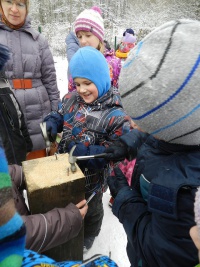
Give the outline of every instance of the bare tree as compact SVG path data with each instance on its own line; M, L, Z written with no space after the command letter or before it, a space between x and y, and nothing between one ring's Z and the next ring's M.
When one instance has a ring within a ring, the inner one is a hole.
M139 40L147 34L151 30L165 22L171 20L183 18L200 19L200 0L183 0L179 1L175 0L124 0L117 1L107 0L46 0L31 0L31 8L30 12L32 19L32 23L35 28L41 27L43 33L48 39L54 55L61 55L65 56L65 40L66 36L70 30L73 30L73 23L80 12L87 8L90 8L95 5L99 6L102 9L105 27L105 39L107 39L111 45L114 45L115 35L119 39L126 28L134 28Z

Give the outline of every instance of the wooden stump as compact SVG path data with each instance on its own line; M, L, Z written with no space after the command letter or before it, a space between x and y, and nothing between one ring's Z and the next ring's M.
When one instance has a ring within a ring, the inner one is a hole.
M57 155L25 161L22 163L27 189L28 200L31 214L43 213L47 212L56 207L62 208L71 202L75 204L84 199L85 193L85 178L79 167L77 165L77 172L71 173L70 164L68 160L68 154L59 154ZM83 227L82 229L77 237L61 245L44 252L44 254L52 258L57 261L72 260L83 260Z

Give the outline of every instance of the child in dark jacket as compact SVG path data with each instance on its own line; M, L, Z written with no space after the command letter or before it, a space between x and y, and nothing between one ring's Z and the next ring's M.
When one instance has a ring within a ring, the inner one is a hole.
M191 20L178 20L169 22L157 28L143 39L131 52L122 69L119 84L124 107L136 123L144 132L139 131L135 129L129 133L119 138L121 146L111 147L106 150L111 160L117 159L123 155L127 158L136 156L136 165L133 173L131 186L128 186L126 179L119 169L115 169L115 176L108 177L108 183L111 193L115 199L113 205L113 213L118 217L124 228L128 238L127 253L132 266L153 267L176 267L180 266L184 267L193 266L199 263L197 250L189 234L190 228L195 225L193 207L196 190L200 185L200 110L199 95L200 73L200 54L199 50L200 44L200 22Z
M5 149L6 156L9 164L16 164L21 165L22 161L26 160L27 153L31 151L33 146L28 131L25 121L23 113L19 104L15 96L11 90L9 83L7 79L3 70L1 70L0 73L0 125L1 125L0 129L0 133ZM8 51L7 48L1 45L0 49L0 53L5 55Z
M108 65L104 56L95 48L87 46L79 49L72 58L69 65L70 71L76 85L77 92L68 93L64 96L61 109L56 113L50 113L45 119L47 126L47 130L53 138L58 132L63 130L63 134L58 149L59 154L69 152L74 145L76 145L73 156L93 155L103 153L105 149L123 134L130 131L130 118L123 109L120 96L117 90L111 86ZM103 217L102 190L104 186L104 181L108 174L109 169L106 160L102 158L78 162L79 166L85 174L86 178L86 199L96 190L99 191L89 204L88 212L85 218L84 227L84 235L85 248L89 249L92 245L95 238L100 232Z

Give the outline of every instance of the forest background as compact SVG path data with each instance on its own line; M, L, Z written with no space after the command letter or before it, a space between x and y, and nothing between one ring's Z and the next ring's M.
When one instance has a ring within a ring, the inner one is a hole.
M102 11L102 15L104 19L105 33L105 38L114 49L116 43L120 41L123 33L126 28L133 28L139 41L147 34L156 27L167 21L183 18L187 18L200 20L200 0L122 0L118 1L106 0L98 0L94 1L90 0L31 0L30 14L32 19L32 26L42 32L49 42L53 55L65 57L66 55L66 50L65 39L70 30L73 30L73 23L80 12L87 8L91 8L93 6L99 6Z

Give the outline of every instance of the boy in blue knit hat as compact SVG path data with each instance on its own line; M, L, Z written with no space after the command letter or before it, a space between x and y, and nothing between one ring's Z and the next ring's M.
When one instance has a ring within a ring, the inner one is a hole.
M63 131L63 135L58 148L58 153L64 153L69 152L72 147L76 144L73 156L93 155L103 153L106 147L113 143L121 135L130 131L130 118L123 109L120 96L117 90L111 86L108 64L101 52L94 48L87 46L78 50L71 60L69 65L70 71L76 85L77 91L65 95L62 102L62 106L57 113L50 113L45 119L50 138L54 138L59 131ZM89 204L88 212L85 218L84 227L84 247L87 251L91 247L95 238L100 232L103 216L103 208L102 199L104 183L109 170L106 159L101 158L78 162L80 167L85 174L86 178L86 183L85 188L86 198L90 197L93 192L97 192L96 195Z
M9 174L8 164L3 147L1 137L0 135L0 266L3 267L32 267L41 266L64 267L83 266L87 267L91 266L107 266L118 267L111 259L106 256L102 255L97 256L83 262L81 261L68 261L59 263L50 258L30 250L25 250L25 242L26 232L25 225L21 217L16 210L14 200L12 194L12 187L11 178ZM7 59L8 61L9 53L7 47L0 45L0 72ZM86 203L85 199L82 204Z

